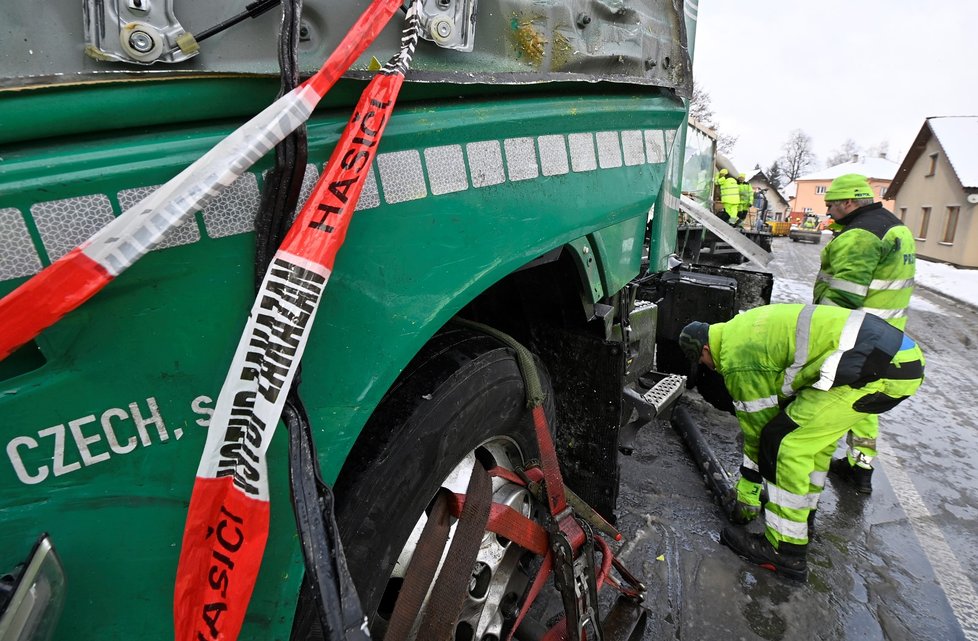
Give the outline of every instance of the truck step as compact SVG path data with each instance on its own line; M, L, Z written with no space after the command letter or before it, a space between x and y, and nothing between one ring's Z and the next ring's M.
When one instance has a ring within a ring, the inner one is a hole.
M670 412L674 404L683 394L686 388L686 376L651 372L644 377L640 377L637 390L629 386L623 389L624 399L626 407L636 411L638 415L637 419L628 423L622 427L619 435L618 450L624 454L629 455L634 451L634 440L639 430L653 420ZM652 380L652 385L642 385Z

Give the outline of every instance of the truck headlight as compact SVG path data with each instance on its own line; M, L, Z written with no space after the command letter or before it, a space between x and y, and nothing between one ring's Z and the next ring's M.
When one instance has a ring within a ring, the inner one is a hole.
M65 592L65 577L63 568L50 539L46 533L41 535L25 561L0 578L0 641L41 641L52 638L63 607Z

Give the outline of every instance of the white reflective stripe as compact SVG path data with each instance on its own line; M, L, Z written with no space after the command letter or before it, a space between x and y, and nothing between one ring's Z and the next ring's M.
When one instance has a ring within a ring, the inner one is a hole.
M742 467L755 471L759 471L759 467L757 463L749 458L744 454L742 463Z
M788 537L796 539L808 539L808 531L807 520L804 522L795 522L775 514L770 510L765 509L765 521L766 525L772 528L784 537Z
M782 507L801 510L809 508L809 494L799 495L785 490L773 484L768 483L768 491L769 501L777 505Z
M868 286L845 280L836 278L832 278L828 282L830 288L837 290L864 296L868 293L869 288Z
M830 282L832 275L824 271L820 271L816 278L816 282Z
M861 463L871 469L871 464L875 456L870 456L854 447L850 447L848 450L849 456L858 463Z
M785 370L782 393L787 396L793 396L794 394L791 384L808 359L808 355L811 319L816 306L806 305L801 311L797 321L795 339L795 361Z
M749 413L758 412L778 406L778 398L775 394L770 397L748 401L734 401L735 409L742 412Z
M829 390L833 386L839 364L844 353L853 347L866 314L865 310L854 310L850 315L843 328L840 336L838 349L829 356L823 363L820 369L821 378L811 386L823 391Z
M810 473L810 483L815 486L820 488L824 487L826 478L828 473L824 471L818 471L816 470Z
M824 298L823 300L818 303L819 304L829 306L841 307L842 306L828 298Z
M901 280L873 280L868 287L873 290L895 290L913 287L915 282L913 278L909 279Z
M821 495L821 491L816 493L811 493L807 495L808 503L807 507L811 510L816 510Z
M872 308L864 307L863 310L884 319L900 318L906 316L906 308L898 309L890 309Z

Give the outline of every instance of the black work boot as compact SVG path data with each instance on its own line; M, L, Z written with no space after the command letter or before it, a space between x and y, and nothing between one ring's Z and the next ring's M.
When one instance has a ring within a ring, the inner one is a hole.
M744 559L761 567L793 580L803 581L807 580L807 563L806 559L807 545L781 543L779 549L775 549L764 534L752 534L741 528L726 527L721 531L720 541Z
M869 469L858 466L851 465L846 457L835 459L830 462L829 472L837 478L853 486L856 491L863 494L871 494L872 490L872 484L871 480L873 469Z

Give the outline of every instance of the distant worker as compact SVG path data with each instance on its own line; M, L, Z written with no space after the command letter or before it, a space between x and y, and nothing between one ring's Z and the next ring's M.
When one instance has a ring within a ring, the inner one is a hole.
M737 225L741 224L747 218L753 199L753 194L751 186L746 180L746 174L740 173L738 177L738 184L740 200L737 217L738 218Z
M807 216L802 224L802 228L805 229L812 230L816 229L817 225L815 216Z
M759 232L764 230L767 217L768 201L766 195L766 189L758 188L754 195L754 201L753 205L757 212L756 221L756 229Z
M719 184L721 200L729 224L734 225L739 221L738 215L740 208L740 187L736 178L728 174L724 174ZM722 173L727 170L721 170Z
M822 306L795 304L777 304L750 309L723 323L692 322L683 329L678 340L686 357L720 373L732 399L743 434L743 462L736 487L737 505L732 521L746 523L760 515L762 484L766 484L765 534L750 534L745 528L725 527L719 540L748 561L793 579L804 580L807 576L807 544L829 462L840 437L863 417L887 411L915 393L923 380L924 356L913 340L881 319L865 312Z
M858 174L847 174L833 180L824 196L829 215L835 222L833 229L837 233L821 252L821 268L814 285L813 303L869 311L902 330L906 327L908 306L914 288L915 266L915 242L912 232L895 216L874 200L874 195L866 177ZM852 427L847 439L848 448L847 457L833 460L830 470L833 476L851 484L858 492L868 494L872 492L873 459L877 456L876 444L879 428L878 416L871 415Z
M714 175L714 183L715 187L714 192L714 203L719 201L722 207L722 186L729 173L727 169L721 169ZM715 207L715 212L718 217L726 219L723 209L717 210Z

